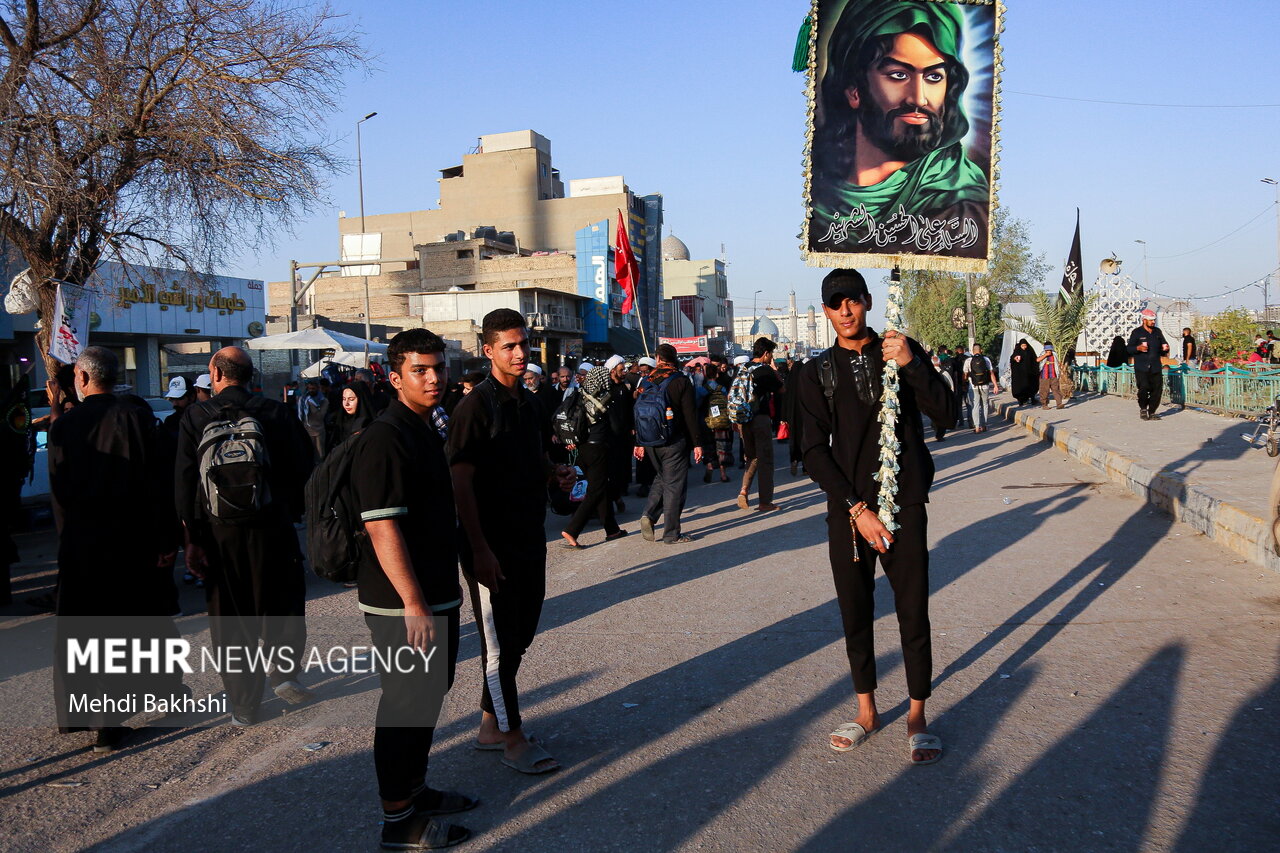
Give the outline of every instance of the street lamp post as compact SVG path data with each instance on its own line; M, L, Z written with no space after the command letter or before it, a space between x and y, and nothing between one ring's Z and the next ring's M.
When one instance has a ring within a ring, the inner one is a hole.
M752 316L753 324L753 328L758 324L757 301L758 294L763 291L758 289L753 293L753 311ZM749 337L752 330L749 329Z
M360 218L361 244L361 254L364 255L365 215L363 188L361 138L361 124L377 115L375 110L356 122L357 142L357 158ZM371 326L370 297L367 272L363 275L364 305L364 336L367 341L371 339Z
M1280 181L1273 178L1268 177L1261 179L1263 183L1269 184L1276 188L1276 196L1277 240L1277 260L1280 261ZM1269 308L1267 304L1267 293L1264 289L1264 322L1270 322L1267 312ZM1276 273L1278 281L1280 281L1280 267L1279 265Z

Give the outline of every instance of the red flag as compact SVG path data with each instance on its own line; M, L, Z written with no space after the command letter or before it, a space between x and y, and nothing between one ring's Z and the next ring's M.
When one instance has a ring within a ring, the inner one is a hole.
M632 310L634 301L638 276L638 268L635 256L631 249L625 219L620 209L616 238L615 261L615 277L623 291L625 295L621 308L621 313L626 314Z

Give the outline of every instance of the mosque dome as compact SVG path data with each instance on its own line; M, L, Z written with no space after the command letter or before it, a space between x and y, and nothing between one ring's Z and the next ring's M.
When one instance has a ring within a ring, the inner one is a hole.
M685 243L673 234L670 234L661 241L661 252L663 260L690 260L690 255L689 250Z
M776 341L779 335L779 329L775 322L766 316L761 315L753 324L749 335L753 338L760 337L766 337Z

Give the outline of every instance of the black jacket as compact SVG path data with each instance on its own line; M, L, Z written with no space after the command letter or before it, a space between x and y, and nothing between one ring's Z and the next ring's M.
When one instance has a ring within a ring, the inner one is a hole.
M1139 325L1130 334L1126 351L1133 357L1134 372L1159 373L1163 368L1161 357L1170 354L1171 350L1166 350L1167 342L1158 325L1148 332L1143 325ZM1148 346L1147 352L1139 352L1136 347L1144 341Z
M831 510L848 511L847 501L866 501L870 507L877 507L879 485L872 477L879 471L880 394L884 365L879 335L863 349L873 381L873 403L867 404L858 394L853 376L852 351L837 346L803 366L797 382L797 411L801 424L801 450L806 471L826 492ZM935 468L924 438L921 412L944 430L955 425L956 397L931 365L927 354L916 341L908 339L915 360L899 370L900 385L897 435L901 445L896 503L902 507L927 502ZM836 383L830 411L821 378L822 364L829 359L834 369Z

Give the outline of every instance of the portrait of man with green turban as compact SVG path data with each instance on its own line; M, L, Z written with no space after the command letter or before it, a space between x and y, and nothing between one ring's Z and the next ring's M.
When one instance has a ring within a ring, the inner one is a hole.
M807 247L810 253L863 253L882 256L929 255L974 259L987 258L991 194L990 177L964 150L970 123L963 104L971 73L963 62L966 16L959 4L934 0L834 0L820 4L818 23L820 60L812 105L815 125L810 161L811 171ZM994 17L994 6L973 7Z

